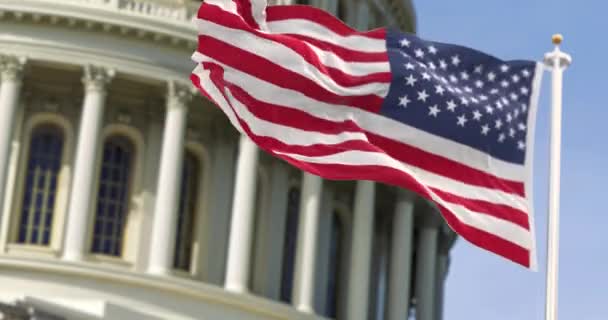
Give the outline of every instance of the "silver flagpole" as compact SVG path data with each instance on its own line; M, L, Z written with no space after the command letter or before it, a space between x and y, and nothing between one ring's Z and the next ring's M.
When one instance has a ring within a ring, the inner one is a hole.
M559 234L559 215L560 193L560 165L561 143L562 101L562 79L563 71L568 67L571 62L571 57L567 54L560 51L559 46L562 41L562 36L558 34L553 36L553 42L555 46L553 51L545 54L544 61L545 66L552 72L552 99L551 122L550 163L549 192L549 208L547 242L546 306L545 317L546 320L557 320L558 266Z

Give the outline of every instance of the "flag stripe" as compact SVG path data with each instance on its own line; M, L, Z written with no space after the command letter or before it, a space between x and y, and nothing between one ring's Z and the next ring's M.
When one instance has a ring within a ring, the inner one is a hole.
M346 37L350 36L373 39L379 42L383 42L385 38L385 33L383 29L378 29L367 32L360 32L353 29L332 15L324 11L308 6L298 6L297 10L293 10L293 6L271 6L266 9L267 15L267 21L269 24L280 22L287 22L299 27L302 31L309 30L315 30L314 26L307 25L307 26L298 25L297 22L305 23L309 24L314 23L327 29L322 33L329 34L335 34ZM279 33L286 28L271 28L271 31ZM354 48L365 47L367 43L361 43Z
M335 54L345 61L354 62L383 62L388 64L388 59L386 51L384 52L364 52L347 48L330 42L314 38L304 35L283 33L283 35L303 41L320 49L331 52Z
M257 54L267 58L281 57L286 66L294 66L290 69L297 72L296 67L313 71L317 70L325 75L322 80L325 84L335 82L342 86L350 87L359 86L376 82L390 83L391 79L390 68L387 56L383 57L385 63L349 63L343 61L333 53L327 53L303 42L286 36L269 34L250 29L236 16L218 9L216 14L213 10L205 11L208 16L213 17L214 21L200 20L196 21L199 27L209 33L213 33L215 37L243 50L248 50L251 46L255 46ZM357 89L367 93L375 90L357 87L345 89L346 92Z
M316 100L325 102L331 104L347 105L353 107L372 112L378 112L382 105L383 99L376 94L353 95L344 94L340 95L333 92L318 84L319 83L281 66L268 59L241 49L209 36L199 35L199 52L200 52L222 63L249 74L259 79L296 91L300 92Z

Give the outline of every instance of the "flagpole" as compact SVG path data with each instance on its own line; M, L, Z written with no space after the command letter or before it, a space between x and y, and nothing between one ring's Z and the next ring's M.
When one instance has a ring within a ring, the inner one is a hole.
M550 163L549 192L549 207L547 241L546 299L545 320L557 320L558 266L559 236L559 211L560 189L560 165L561 143L562 101L562 78L563 72L571 62L571 57L567 54L560 51L559 46L563 39L561 35L555 34L552 39L555 46L553 51L545 54L544 61L545 66L552 72L552 99L551 122Z

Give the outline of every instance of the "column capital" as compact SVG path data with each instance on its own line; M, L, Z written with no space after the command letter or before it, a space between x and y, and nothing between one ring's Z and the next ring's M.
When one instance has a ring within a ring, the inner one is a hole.
M168 89L167 92L167 109L178 108L187 108L188 104L193 98L195 93L195 89L190 85L173 80L169 80L167 84Z
M115 70L103 67L90 65L85 65L84 70L84 75L82 81L85 87L85 91L91 91L106 92L106 88L109 83L113 78L115 74Z
M22 56L4 55L0 55L0 79L3 81L19 81L22 79L27 59L27 58Z

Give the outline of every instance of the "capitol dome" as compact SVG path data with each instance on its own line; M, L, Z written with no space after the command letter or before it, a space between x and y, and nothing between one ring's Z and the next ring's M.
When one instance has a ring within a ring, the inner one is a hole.
M247 138L238 135L221 111L194 91L188 78L194 66L189 57L198 44L192 18L201 2L186 0L1 0L0 5L0 284L0 319L308 319L389 320L404 319L437 320L442 318L443 289L449 263L449 252L455 237L431 204L403 190L367 181L329 181L307 174L258 150ZM325 8L361 30L389 24L412 32L415 24L411 2L400 0L314 0L297 2Z

